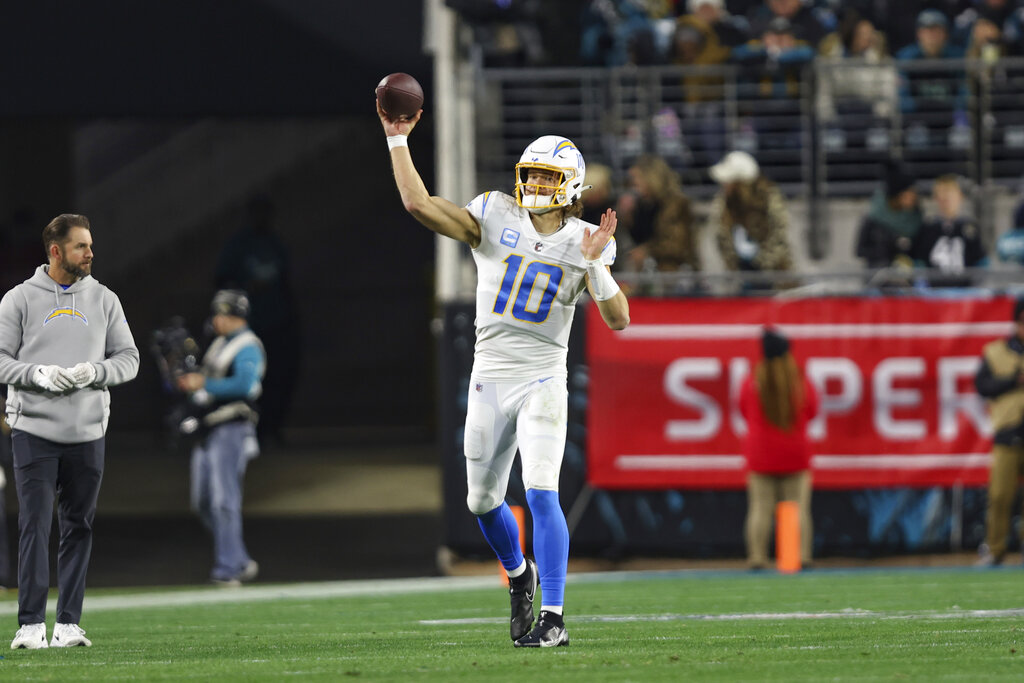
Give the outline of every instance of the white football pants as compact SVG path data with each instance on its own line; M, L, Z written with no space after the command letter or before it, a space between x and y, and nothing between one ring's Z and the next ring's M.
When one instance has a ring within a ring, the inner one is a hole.
M483 382L471 379L468 395L464 448L467 466L468 497L467 504L470 511L477 515L485 514L499 506L504 500L517 446L521 456L523 481L527 489L558 490L559 474L565 446L567 423L567 388L565 378L551 377L522 383Z

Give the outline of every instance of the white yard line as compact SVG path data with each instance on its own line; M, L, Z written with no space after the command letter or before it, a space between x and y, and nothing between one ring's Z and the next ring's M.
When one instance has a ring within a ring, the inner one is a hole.
M769 621L792 620L852 619L866 618L883 620L896 619L943 619L966 618L1019 618L1024 616L1024 608L994 610L958 610L946 612L927 611L905 612L883 612L853 609L830 612L781 612L759 613L697 614L609 615L572 615L572 622L611 622L615 623L638 622L703 621ZM422 620L418 623L426 625L475 625L505 623L508 618L475 618Z
M152 591L120 595L85 597L83 612L144 608L254 602L289 599L315 599L339 597L426 593L501 586L496 576L475 576L471 577L437 577L402 579L350 581L245 586L238 588L220 588L214 587L191 590L165 591ZM17 602L0 602L0 616L17 615ZM55 599L48 600L48 613L55 613Z
M86 613L99 611L274 601L278 600L373 596L433 593L480 589L504 589L496 575L460 577L434 577L376 580L363 580L246 586L238 588L220 588L212 587L184 590L163 590L113 595L86 597L83 608ZM889 619L1024 618L1024 607L995 610L905 611L874 611L851 609L828 612L805 612L702 614L607 615L573 615L573 621L588 622L783 620L868 618ZM747 572L710 572L679 570L655 571L588 572L569 574L568 583L598 583L645 578L662 579L710 574L746 576ZM461 625L506 623L507 617L425 620L419 623L433 625ZM18 607L15 599L0 601L0 616L17 615ZM48 613L53 614L55 610L55 599L48 600Z

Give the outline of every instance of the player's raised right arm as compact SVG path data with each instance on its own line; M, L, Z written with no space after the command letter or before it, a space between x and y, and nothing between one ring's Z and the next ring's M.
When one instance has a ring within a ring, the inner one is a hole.
M409 120L390 120L377 102L377 112L389 140L390 152L396 184L406 210L422 224L434 232L466 243L474 248L479 245L481 237L480 226L468 210L440 197L430 195L413 163L408 144L393 144L404 141L394 136L408 136L421 117L422 110Z

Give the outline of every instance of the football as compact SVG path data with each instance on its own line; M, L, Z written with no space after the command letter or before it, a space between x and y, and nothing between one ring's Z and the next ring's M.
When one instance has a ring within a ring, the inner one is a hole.
M376 97L384 112L391 119L407 119L413 117L421 109L423 102L423 91L416 79L405 73L391 73L382 79L376 88Z

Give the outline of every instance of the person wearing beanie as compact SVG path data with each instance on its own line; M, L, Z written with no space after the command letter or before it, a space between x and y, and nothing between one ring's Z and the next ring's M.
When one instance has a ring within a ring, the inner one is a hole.
M191 459L191 505L212 535L214 562L210 577L212 583L222 586L236 586L256 578L260 566L249 554L243 539L242 506L245 473L248 463L260 453L255 429L259 418L256 401L262 393L267 355L261 341L247 325L252 306L245 291L225 289L217 291L211 302L211 325L217 336L205 353L200 370L178 377L178 388L188 396L198 415L191 420L182 423L181 432L196 436Z
M807 424L817 414L819 401L817 392L795 361L788 339L776 330L766 327L761 338L762 358L757 363L752 374L742 385L739 398L740 410L747 424L747 432L743 442L743 451L747 466L748 509L744 529L748 564L751 569L762 569L768 566L768 548L775 505L781 501L796 501L800 510L801 562L806 567L811 563L813 543L811 508L811 445L807 436Z
M868 213L862 221L857 239L856 256L863 259L867 268L881 268L897 266L913 267L911 255L913 241L922 224L922 213L918 194L915 188L916 178L897 163L890 163L885 170L883 187L874 193Z
M906 138L906 147L945 151L949 141L950 126L966 125L969 102L968 82L963 67L955 61L965 59L965 47L950 40L949 20L942 11L930 8L921 11L916 20L915 42L896 51L894 55L900 74L898 82L898 98L904 130L908 131ZM923 69L915 68L920 60L946 62L948 66Z
M983 348L982 361L974 379L977 392L987 401L990 419L994 433L988 489L985 542L979 547L978 566L995 566L1003 563L1007 550L1007 540L1011 527L1012 507L1017 491L1020 478L1024 473L1024 297L1016 300L1013 310L1014 331L1009 337L990 342ZM1024 541L1024 526L1020 533Z

